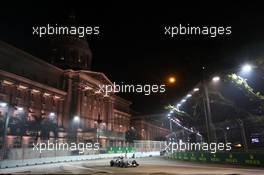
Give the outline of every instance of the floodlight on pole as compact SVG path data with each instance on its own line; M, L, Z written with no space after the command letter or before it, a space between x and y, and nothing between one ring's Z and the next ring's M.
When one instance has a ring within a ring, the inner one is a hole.
M1 102L0 105L0 107L6 107L7 105L7 103L3 102Z
M242 72L245 73L247 73L251 71L252 70L252 66L248 64L245 64L242 68Z
M216 76L212 78L213 83L214 82L216 82L220 81L220 77L218 76Z
M75 121L73 122L79 122L80 121L80 117L78 116L74 116L73 120Z
M193 96L191 94L186 94L188 95L185 97L189 98Z
M194 91L195 92L199 91L199 88L194 88L193 92Z

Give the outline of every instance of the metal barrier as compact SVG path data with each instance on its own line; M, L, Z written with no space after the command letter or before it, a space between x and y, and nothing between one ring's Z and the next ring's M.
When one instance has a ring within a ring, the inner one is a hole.
M1 169L5 168L9 168L25 166L38 165L54 163L70 162L77 161L93 160L100 159L104 159L116 157L120 156L124 156L124 153L117 153L115 154L104 154L92 155L72 156L51 157L34 159L14 160L6 160L0 161L0 167ZM135 157L141 158L144 157L155 156L159 156L160 154L160 152L137 152L133 153L127 153L127 154L128 157L132 157L133 154L135 154ZM1 174L1 170L0 172Z
M161 151L165 149L166 147L166 141L160 141L144 140L134 140L134 147L136 151L141 152L157 151Z
M242 165L259 166L264 167L264 153L253 153L233 152L220 152L213 154L214 153L204 152L176 152L167 156L171 159L189 161L201 162L210 163L229 164L238 165Z

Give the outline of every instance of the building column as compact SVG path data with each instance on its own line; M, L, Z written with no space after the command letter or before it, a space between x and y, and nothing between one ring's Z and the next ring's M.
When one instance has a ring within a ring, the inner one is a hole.
M64 107L63 111L64 109L63 114L64 114L63 118L62 122L63 120L62 124L65 127L69 127L71 126L67 126L72 122L70 122L71 118L72 108L71 104L72 98L72 81L71 76L68 77L67 88L67 96L65 101L64 99ZM68 122L68 125L64 125L65 124L67 124Z
M75 115L76 115L80 117L82 116L80 116L81 114L81 90L79 90L78 85L76 85L75 90L77 96L76 99L76 108L74 116Z
M91 97L91 102L90 100L91 106L91 114L90 112L91 118L91 123L92 121L91 126L93 129L95 127L95 123L93 122L95 122L94 113L94 97Z
M113 101L109 99L108 104L108 108L107 112L108 118L108 130L112 130L114 126L113 121L114 123L113 108Z
M113 130L114 125L114 121L113 106L113 102L114 101L110 100L109 107L109 120L110 130Z

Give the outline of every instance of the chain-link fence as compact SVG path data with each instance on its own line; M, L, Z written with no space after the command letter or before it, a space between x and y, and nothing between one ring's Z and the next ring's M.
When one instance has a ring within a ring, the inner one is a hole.
M165 149L166 141L159 141L143 140L135 140L134 143L134 147L137 152L146 152L161 151Z

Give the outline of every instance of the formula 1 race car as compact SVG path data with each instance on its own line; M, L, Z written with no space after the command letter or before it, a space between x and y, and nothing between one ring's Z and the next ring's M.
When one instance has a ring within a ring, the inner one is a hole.
M135 161L137 160L133 159L125 158L121 156L122 157L118 157L110 161L110 166L113 167L125 167L123 168L130 167L136 167L140 165Z

